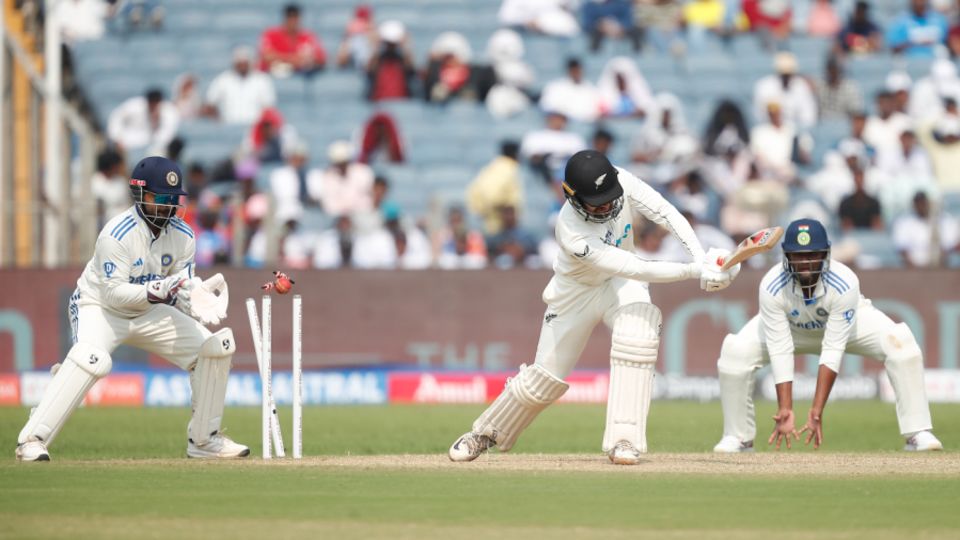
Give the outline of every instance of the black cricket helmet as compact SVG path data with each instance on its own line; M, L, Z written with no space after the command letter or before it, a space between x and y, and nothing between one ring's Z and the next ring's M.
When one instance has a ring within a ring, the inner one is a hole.
M623 189L618 179L618 171L603 154L594 150L583 150L573 155L566 164L563 185L564 195L574 209L587 221L601 223L615 219L623 208ZM609 208L601 212L590 210L586 207L600 207L610 204Z

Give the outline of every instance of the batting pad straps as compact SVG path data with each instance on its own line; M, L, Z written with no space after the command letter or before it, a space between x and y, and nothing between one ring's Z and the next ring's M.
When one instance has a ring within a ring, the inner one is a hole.
M30 418L18 437L19 443L35 440L43 441L49 446L72 413L80 404L91 387L101 378L110 372L113 360L108 352L95 346L84 343L76 343L68 352L66 361L55 370L53 378L44 393L40 403L34 410Z
M195 445L201 446L208 441L211 436L220 430L223 413L226 390L232 356L236 349L235 341L232 332L229 328L224 328L212 335L202 344L195 367L190 376L192 394L193 416L188 428L188 435Z
M646 421L653 392L654 368L657 357L661 316L659 309L651 304L637 303L622 307L614 319L611 352L611 367L606 426L602 445L603 451L608 452L621 440L629 442L640 452L646 452Z
M519 436L540 412L550 404L560 398L570 386L537 364L531 366L521 365L518 375L508 380L503 392L474 423L472 431L486 435L494 440L501 451L509 451Z

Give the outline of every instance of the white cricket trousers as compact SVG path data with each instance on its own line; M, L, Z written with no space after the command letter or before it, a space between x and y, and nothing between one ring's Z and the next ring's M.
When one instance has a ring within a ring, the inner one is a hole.
M874 358L882 362L896 394L896 410L901 434L911 434L919 431L933 429L924 385L922 353L908 327L903 323L895 323L866 298L859 303L856 322L846 347L847 353ZM755 440L756 430L753 397L756 371L770 362L759 314L752 318L738 333L728 335L724 341L718 362L724 423L724 436L734 436L745 442ZM796 354L819 354L821 350L822 331L817 332L792 329Z
M565 379L574 368L596 325L602 320L611 330L619 308L636 303L650 303L649 285L644 282L615 277L604 283L596 286L587 286L560 275L555 275L544 290L542 298L547 306L542 323L535 362L560 379Z

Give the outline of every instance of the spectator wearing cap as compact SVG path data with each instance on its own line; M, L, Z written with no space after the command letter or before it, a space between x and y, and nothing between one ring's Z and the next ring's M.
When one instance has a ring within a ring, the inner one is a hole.
M852 79L845 77L840 60L832 55L827 61L824 78L816 81L815 86L818 102L818 109L821 120L834 120L847 118L849 114L863 109L864 105L862 93L858 84Z
M837 36L837 48L844 53L859 54L867 54L879 52L882 47L882 35L881 28L872 20L869 10L870 3L864 0L860 0L856 2L854 10L846 24Z
M487 94L486 105L489 112L496 118L507 118L525 110L531 105L531 97L534 93L533 86L536 81L536 77L532 68L524 59L525 49L522 37L514 30L503 28L498 30L492 35L487 44L487 55L496 76L496 83Z
M910 128L912 123L910 118L906 115L895 110L895 96L890 92L885 90L877 93L876 98L876 113L868 118L864 128L863 137L867 144L875 148L878 162L888 159L887 155L896 154L901 151L900 135L906 130Z
M122 103L109 114L107 130L109 139L125 151L144 151L149 155L165 155L167 147L176 135L180 120L176 107L169 101L164 99L162 90L154 88L148 90L144 95L130 98Z
M252 125L258 120L265 109L276 106L276 95L273 82L266 74L251 69L254 53L253 48L242 46L234 49L232 54L233 62L232 68L221 73L211 82L206 94L205 112L211 116L217 116L223 123L241 125Z
M290 148L298 141L298 136L294 126L285 122L281 113L276 108L267 108L262 111L258 120L251 127L248 135L243 144L244 153L253 156L262 163L278 163L284 161Z
M301 27L301 7L296 4L287 4L284 9L284 21L282 25L268 29L262 34L260 42L260 69L279 77L285 77L294 72L308 75L324 68L326 61L326 53L319 38L313 33Z
M656 103L648 84L634 61L628 57L620 56L610 59L606 64L598 80L597 89L599 96L599 105L602 116L613 117L643 117L653 112L656 107Z
M893 20L886 31L886 41L892 52L912 57L925 58L934 58L937 46L945 43L948 31L948 24L945 17L930 7L928 0L910 0L910 6L908 10Z
M591 122L597 119L601 111L601 97L596 87L583 77L583 70L580 60L576 58L571 58L567 60L566 76L549 82L544 87L539 103L540 107L545 111L557 112L572 120L584 122Z
M353 161L354 149L348 141L336 141L329 146L328 151L329 167L319 175L319 198L325 213L334 217L361 212L369 212L373 207L372 192L375 177L371 168L365 164Z
M957 101L951 98L944 100L945 110L943 115L934 121L924 124L918 133L921 142L929 154L939 189L945 192L960 193L960 113Z
M559 37L574 37L580 32L580 28L571 8L576 4L568 0L503 0L497 16L501 25L520 31L525 31Z
M338 67L343 68L351 67L365 69L373 55L378 38L376 29L373 20L373 11L369 5L361 4L356 7L353 16L346 26L336 56L336 63Z
M483 221L486 235L494 235L500 232L502 228L501 217L498 208L502 206L510 206L522 209L523 197L519 165L519 146L514 141L506 141L501 144L500 155L483 167L467 188L466 200L469 210Z
M896 217L910 210L910 202L913 195L922 191L932 198L939 195L930 159L926 151L918 142L917 136L911 128L903 132L900 137L902 151L898 154L891 154L888 159L877 165L890 179L880 186L877 195L883 209L884 218L889 224Z
M885 80L885 88L889 91L893 93L895 102L895 111L909 115L909 105L913 83L909 74L901 70L896 70L889 73Z
M403 24L395 20L387 20L378 27L376 50L366 66L367 80L366 98L374 102L396 99L406 99L412 97L415 69L409 36Z
M567 118L562 112L554 111L548 111L545 120L545 128L529 132L523 136L520 147L520 154L543 179L549 185L555 184L555 180L561 179L566 161L575 153L586 148L587 144L583 137L578 134L567 130Z
M791 52L780 52L775 55L774 60L775 74L766 76L757 81L754 87L753 100L755 118L759 120L767 118L767 105L772 102L778 103L782 109L783 120L803 130L807 129L813 126L817 119L817 103L811 86L805 79L797 74L798 66L796 58Z
M435 103L445 103L455 99L480 102L484 101L496 81L493 69L487 65L471 65L472 51L469 43L462 34L455 32L444 32L435 39L430 49L430 55L424 82L426 100Z
M933 121L943 115L944 109L943 105L944 99L949 98L960 101L960 78L958 74L956 65L949 59L938 59L931 63L930 74L916 81L910 96L908 108L908 115L915 121L924 122Z
M299 141L291 146L287 152L285 165L277 168L271 172L269 180L272 192L275 199L277 216L293 216L302 214L304 207L315 206L319 204L322 191L321 173L317 170L308 168L309 155L306 145Z
M943 213L935 220L931 215L930 202L926 193L920 192L913 197L913 211L898 218L892 226L892 239L896 248L900 253L905 264L910 267L933 267L937 261L943 262L945 253L956 251L960 242L960 225L956 217ZM938 243L933 239L939 239Z
M592 51L598 51L604 38L628 38L631 42L634 51L639 52L641 43L641 32L634 24L631 0L587 0L581 4L582 14L582 28L590 35L590 47Z

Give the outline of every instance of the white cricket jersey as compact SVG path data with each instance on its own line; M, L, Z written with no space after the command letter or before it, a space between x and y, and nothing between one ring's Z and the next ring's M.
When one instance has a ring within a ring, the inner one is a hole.
M634 237L633 224L641 216L670 230L697 262L703 260L704 252L692 228L679 211L648 185L626 170L617 167L619 181L624 191L624 205L618 217L605 223L589 222L567 202L561 208L556 227L556 239L560 247L560 252L553 265L556 274L589 286L600 285L615 275L647 282L670 282L697 277L699 269L698 264L643 260L634 253Z
M138 213L136 207L132 206L124 212L110 220L99 234L93 256L86 266L78 281L79 305L96 304L119 315L132 318L140 315L152 306L147 299L146 282L162 279L181 272L186 278L193 277L195 246L194 233L188 225L178 218L172 218L156 239L148 226Z
M831 260L827 271L822 274L811 299L805 299L799 285L781 265L771 268L761 281L759 292L760 317L764 339L767 347L776 384L793 381L795 340L819 340L821 344L820 364L837 371L852 331L855 327L857 310L864 299L860 293L858 278L850 268L839 262Z

